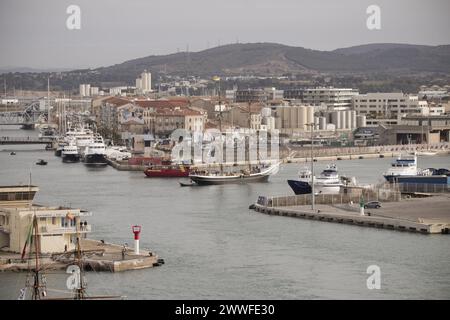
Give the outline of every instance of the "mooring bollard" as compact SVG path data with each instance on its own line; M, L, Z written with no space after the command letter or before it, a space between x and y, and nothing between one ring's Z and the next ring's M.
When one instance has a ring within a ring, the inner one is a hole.
M137 225L133 225L135 226L132 226L132 232L134 233L135 247L134 253L137 255L139 255L139 237L141 230L141 226Z

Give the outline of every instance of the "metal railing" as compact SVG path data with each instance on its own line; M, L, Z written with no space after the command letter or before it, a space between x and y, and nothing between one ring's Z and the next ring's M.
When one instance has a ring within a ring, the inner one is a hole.
M365 203L372 201L377 201L392 202L401 200L401 194L399 190L385 189L380 188L380 189L366 191L361 194L347 194L343 193L335 194L319 194L315 196L315 204L320 204L335 205L353 203L359 203L363 199ZM257 204L269 207L299 206L304 206L311 205L311 194L301 194L303 195L298 195L275 197L270 197L260 196L258 199Z
M41 226L39 229L39 233L42 234L59 234L70 233L74 233L81 232L79 233L91 232L91 225L83 225L82 227L77 229L75 226L67 227L62 227L56 228L58 227Z

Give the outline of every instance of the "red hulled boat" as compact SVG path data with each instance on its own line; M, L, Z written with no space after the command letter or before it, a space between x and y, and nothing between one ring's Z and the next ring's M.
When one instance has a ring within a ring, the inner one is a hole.
M188 177L189 175L189 167L188 165L176 164L169 164L165 165L164 164L160 165L154 165L147 168L144 172L147 177Z

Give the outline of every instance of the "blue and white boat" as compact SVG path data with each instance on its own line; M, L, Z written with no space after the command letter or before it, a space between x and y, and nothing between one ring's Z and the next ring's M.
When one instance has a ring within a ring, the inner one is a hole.
M337 168L335 164L330 164L322 171L318 177L314 177L314 192L317 194L336 194L340 192L340 187L344 185L340 176L339 176ZM312 192L311 182L312 178L312 174L310 170L304 169L299 172L299 180L288 180L288 183L296 195L297 194L306 194Z
M386 180L391 183L397 180L398 177L407 176L418 176L417 160L417 156L414 152L413 154L409 154L399 155L392 163L390 168L383 175Z

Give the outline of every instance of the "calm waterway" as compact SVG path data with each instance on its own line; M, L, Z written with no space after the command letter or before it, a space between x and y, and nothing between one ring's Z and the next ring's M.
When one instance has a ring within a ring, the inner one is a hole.
M279 173L267 183L179 188L178 179L150 179L140 172L121 172L109 167L101 169L89 169L82 164L64 164L50 152L42 151L42 146L0 146L0 185L27 184L31 167L33 185L39 185L40 190L35 199L37 203L80 207L93 212L89 220L93 225L92 238L120 244L133 244L131 225L142 224L141 247L150 248L165 260L166 264L157 268L121 273L87 273L89 294L120 294L132 299L395 299L433 299L450 298L450 237L441 235L424 235L265 215L247 209L259 195L284 195L293 194L285 180L296 177L300 165L293 164L283 165ZM337 161L340 173L356 176L361 183L377 183L391 162L392 158ZM22 273L0 273L0 299L16 299L20 288L24 286L26 274ZM366 268L374 264L381 268L381 290L368 290L366 286ZM419 167L450 168L450 156L419 157ZM64 289L66 273L48 274L48 287ZM0 135L27 135L29 131L0 128ZM38 166L34 164L40 158L48 161L48 166ZM323 169L327 163L317 162L317 170ZM11 156L8 150L16 150L17 156Z

